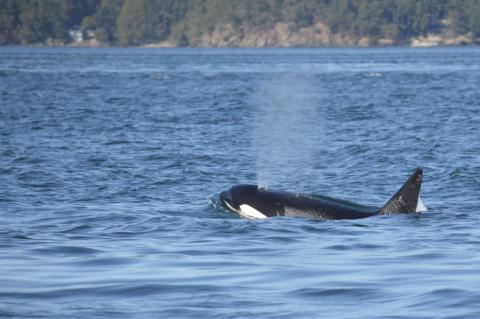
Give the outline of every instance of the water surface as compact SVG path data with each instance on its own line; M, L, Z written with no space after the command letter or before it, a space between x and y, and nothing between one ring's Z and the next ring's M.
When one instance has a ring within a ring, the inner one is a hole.
M0 57L0 317L11 318L353 318L475 318L480 316L480 200L480 48L298 49L97 49L2 47ZM375 217L356 221L327 221L298 218L243 219L218 207L215 195L236 183L260 183L274 189L324 194L381 207L418 165L424 168L423 200L430 210L422 214Z

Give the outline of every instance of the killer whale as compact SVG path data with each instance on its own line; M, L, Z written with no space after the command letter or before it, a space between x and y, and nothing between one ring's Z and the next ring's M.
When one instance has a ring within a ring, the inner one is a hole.
M279 191L273 191L253 185L243 184L234 186L220 194L220 201L224 207L248 218L264 218L278 216L298 216L319 219L355 219L364 218L376 215L383 215L403 213L407 214L416 212L419 198L423 172L421 168L417 168L414 172L404 184L390 199L383 207L366 206L326 196L315 196Z

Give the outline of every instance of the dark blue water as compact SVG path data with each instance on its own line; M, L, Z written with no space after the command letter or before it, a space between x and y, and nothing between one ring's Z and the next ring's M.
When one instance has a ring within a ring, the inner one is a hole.
M20 318L476 318L480 316L480 48L394 49L289 49L261 50L0 48L0 317ZM381 207L418 165L424 168L422 198L429 210L423 214L384 216L352 221L311 220L300 218L243 219L218 207L215 195L234 184L244 182L266 184L272 189L325 194Z

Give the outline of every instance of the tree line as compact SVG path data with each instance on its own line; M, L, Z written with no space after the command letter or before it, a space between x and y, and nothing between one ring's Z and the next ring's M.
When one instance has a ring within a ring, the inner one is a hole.
M99 42L114 45L139 45L169 40L176 45L185 46L195 44L199 38L212 32L218 24L230 24L236 30L252 27L262 30L273 28L277 22L289 22L296 28L307 27L321 21L334 32L357 37L366 36L372 38L390 38L401 44L414 36L419 36L439 32L445 28L457 34L469 34L474 37L480 37L480 0L0 0L0 44L27 44L44 43L49 39L65 43L70 41L69 30L79 26L84 30L92 30Z

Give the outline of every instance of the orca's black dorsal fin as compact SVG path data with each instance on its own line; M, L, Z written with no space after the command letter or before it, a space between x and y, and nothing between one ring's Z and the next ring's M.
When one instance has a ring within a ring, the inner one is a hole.
M411 213L415 213L419 197L422 180L422 176L423 172L421 168L417 168L415 171L406 182L394 196L380 209L379 214Z

